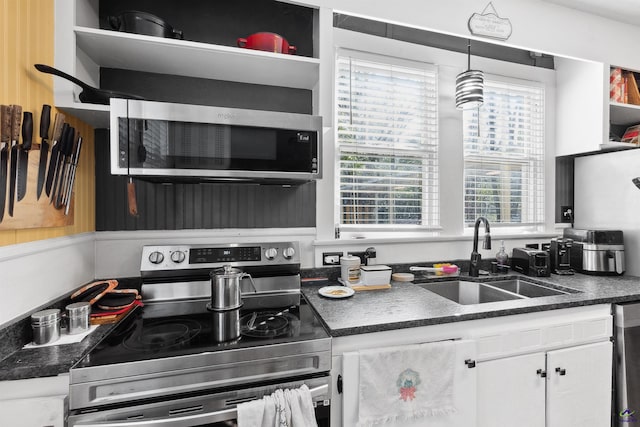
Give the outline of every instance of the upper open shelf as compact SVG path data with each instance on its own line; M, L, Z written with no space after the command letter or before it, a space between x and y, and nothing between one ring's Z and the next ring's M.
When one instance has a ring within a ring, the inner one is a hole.
M75 27L77 46L100 67L117 68L139 71L248 83L313 90L319 79L319 59L260 51L188 41L163 38L84 27Z

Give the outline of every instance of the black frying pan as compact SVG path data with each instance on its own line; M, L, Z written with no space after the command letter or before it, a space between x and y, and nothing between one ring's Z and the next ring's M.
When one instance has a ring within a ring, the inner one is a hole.
M90 86L74 77L52 67L42 64L34 64L35 68L40 72L52 74L66 79L78 85L83 89L79 96L80 101L85 103L102 104L108 105L110 102L110 98L117 98L132 99L145 100L145 98L135 95L100 89Z

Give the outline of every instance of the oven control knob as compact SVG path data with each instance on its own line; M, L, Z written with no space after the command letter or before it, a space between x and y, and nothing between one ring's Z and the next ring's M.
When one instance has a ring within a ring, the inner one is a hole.
M175 252L171 253L171 260L175 263L180 263L184 261L186 257L183 251L173 251Z
M295 254L295 250L293 247L289 247L283 250L283 256L287 259L292 259Z
M265 251L265 256L268 260L272 260L275 259L278 253L277 249L275 248L270 248Z
M153 264L158 264L162 263L164 259L164 255L161 252L157 251L153 251L149 256L149 261Z

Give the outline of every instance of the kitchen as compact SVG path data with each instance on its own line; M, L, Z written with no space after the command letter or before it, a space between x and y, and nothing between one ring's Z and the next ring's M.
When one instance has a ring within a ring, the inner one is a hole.
M324 176L316 184L311 204L316 206L311 218L289 220L286 214L266 226L260 223L243 228L224 225L199 228L137 228L121 208L117 214L124 217L124 225L117 229L97 227L96 218L102 211L94 189L93 148L91 130L78 123L88 143L82 156L76 193L77 201L76 223L70 226L47 229L4 230L0 232L1 283L5 289L0 324L8 323L96 278L139 276L140 248L145 244L250 242L282 239L300 242L301 266L305 268L321 267L323 251L361 251L370 246L376 246L379 262L389 264L467 259L471 250L471 236L456 221L454 215L442 215L442 222L452 233L438 237L394 239L382 238L361 241L346 239L335 240L334 202L334 192L332 135L330 130L332 95L330 90L321 89L312 99L313 112L323 116L326 129L324 137ZM500 15L509 18L514 31L505 44L605 65L614 64L630 69L640 69L637 58L631 55L639 27L539 1L493 3ZM626 276L640 275L640 268L633 262L638 252L638 228L633 214L640 194L630 181L637 175L634 168L637 152L631 151L581 157L576 161L574 194L575 224L579 227L620 229L625 232ZM23 58L8 45L2 56L20 58L4 64L20 63L19 71L3 72L2 103L32 102L31 109L38 112L42 103L60 104L51 87L62 83L34 71L31 64L38 63L55 65L70 71L74 69L62 65L75 62L64 55L73 55L74 49L58 50L54 59L54 34L58 44L73 25L71 14L59 13L53 2L18 10L15 2L7 2L4 30L24 34L23 28L38 28L39 51L26 50L32 57ZM466 37L470 35L466 23L472 14L482 12L487 2L464 1L444 3L433 10L421 2L407 2L404 7L392 8L382 2L364 5L357 2L318 2L307 3L319 8L322 23L318 58L333 58L332 33L326 29L334 8L339 12ZM573 98L574 105L556 111L577 124L569 127L584 145L594 142L596 148L606 137L609 111L605 106L606 90L602 81L585 86L580 96ZM562 224L556 228L554 201L551 195L546 204L545 231L522 238L516 234L503 236L508 250L532 242L543 242L561 233ZM332 88L331 62L319 61L319 87ZM481 251L484 258L492 258L497 250ZM546 193L554 194L553 181L549 180ZM69 260L61 272L60 259ZM459 62L460 72L465 65L464 57ZM472 65L482 60L473 56ZM557 127L565 121L556 118ZM444 146L443 151L457 149ZM592 170L604 170L596 175ZM284 209L285 213L299 209Z

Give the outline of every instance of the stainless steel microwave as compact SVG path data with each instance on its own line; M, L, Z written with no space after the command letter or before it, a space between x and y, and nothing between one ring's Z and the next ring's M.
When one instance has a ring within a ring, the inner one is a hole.
M297 184L321 178L322 118L317 116L290 113L119 99L111 99L110 128L111 173L115 175L126 175L166 182L194 181L213 181Z

